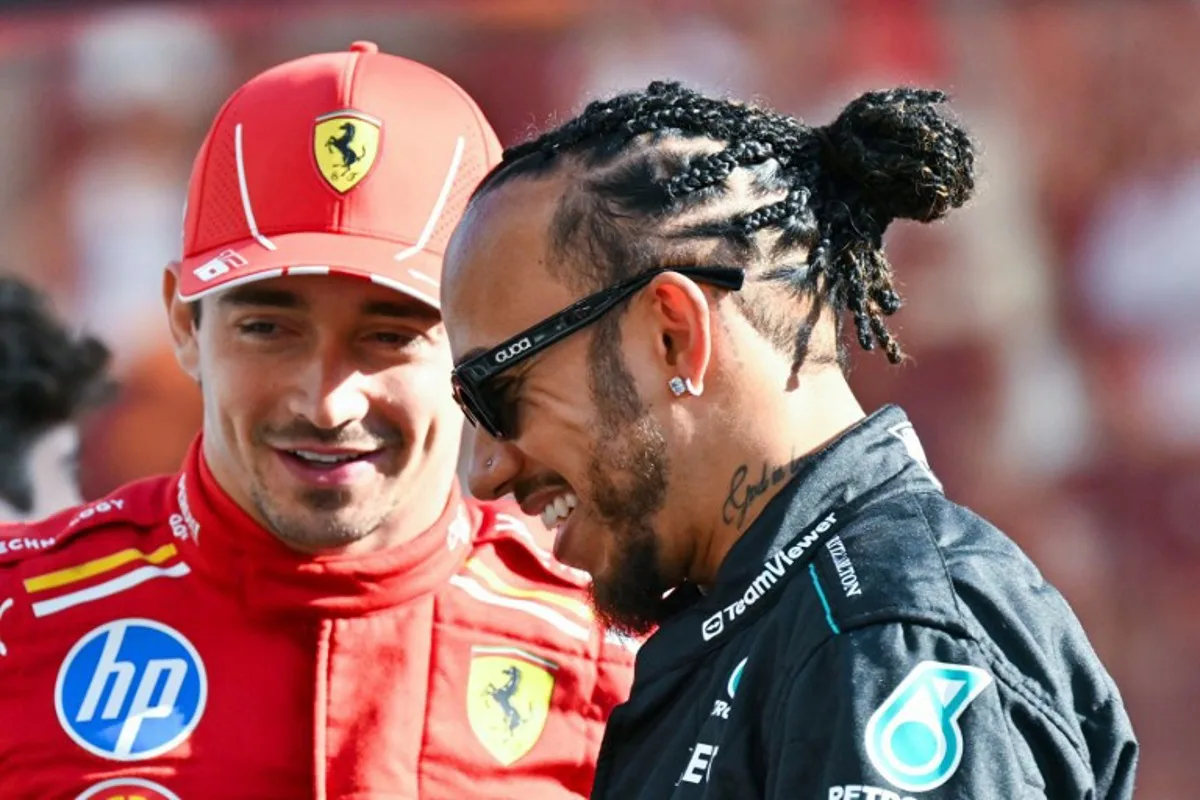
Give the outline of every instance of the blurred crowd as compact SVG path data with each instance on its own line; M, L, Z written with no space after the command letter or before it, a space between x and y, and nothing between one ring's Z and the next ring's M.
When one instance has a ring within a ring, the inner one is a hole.
M89 418L83 441L83 490L91 498L135 477L173 470L202 419L197 390L175 365L161 309L161 268L178 254L183 199L192 159L210 119L231 88L272 63L366 38L449 73L477 99L507 144L594 97L666 77L746 98L760 98L816 123L859 90L904 82L942 87L983 144L983 182L977 203L938 226L895 226L887 243L907 300L895 323L911 361L895 369L882 356L858 353L852 380L868 407L897 401L914 419L933 467L952 498L978 510L1012 535L1073 604L1125 695L1144 747L1139 797L1190 798L1200 773L1190 747L1200 740L1200 613L1200 352L1200 6L1168 0L1007 2L906 0L519 0L376 3L332 2L124 7L99 13L94 3L10 16L0 30L1 271L24 276L49 292L62 313L112 346L118 398Z

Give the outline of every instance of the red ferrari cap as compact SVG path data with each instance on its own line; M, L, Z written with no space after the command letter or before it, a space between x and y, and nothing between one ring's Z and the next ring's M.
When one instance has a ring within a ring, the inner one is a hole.
M348 52L307 56L269 69L238 89L223 105L194 162L185 213L178 295L189 301L232 286L287 275L344 274L370 279L438 307L442 258L450 235L480 178L501 159L499 140L473 100L449 78L417 62L380 52L373 42L355 42Z

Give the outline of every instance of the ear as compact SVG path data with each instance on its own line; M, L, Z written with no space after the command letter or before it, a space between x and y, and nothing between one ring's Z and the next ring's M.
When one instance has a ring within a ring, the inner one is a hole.
M646 288L659 334L659 340L656 345L656 355L660 358L665 374L663 385L673 378L678 377L684 380L695 395L702 393L711 355L711 309L708 298L697 284L685 276L668 272L656 277Z
M174 350L178 362L185 372L198 382L200 378L198 336L197 324L190 304L180 299L177 291L178 283L178 262L170 262L164 270L162 287L163 299L167 311L168 321L174 344Z

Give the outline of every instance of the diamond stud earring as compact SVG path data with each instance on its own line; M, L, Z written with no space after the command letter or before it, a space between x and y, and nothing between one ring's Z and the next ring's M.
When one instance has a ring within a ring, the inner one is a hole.
M675 376L669 380L668 385L670 389L675 397L680 397L686 394L697 397L702 394L702 390L698 389L693 383L690 378L685 379L679 376Z

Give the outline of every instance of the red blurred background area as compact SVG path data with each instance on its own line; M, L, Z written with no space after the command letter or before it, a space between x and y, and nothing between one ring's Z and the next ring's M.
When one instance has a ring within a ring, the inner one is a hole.
M939 226L894 226L886 241L907 302L894 324L912 360L895 369L879 354L856 353L853 383L868 406L894 401L907 408L949 496L980 511L1011 534L1074 605L1127 700L1143 745L1139 798L1193 797L1200 766L1190 751L1200 731L1200 526L1200 161L1200 4L1173 0L905 3L876 0L458 0L389 2L326 1L280 4L0 3L0 123L2 270L17 272L50 291L63 312L113 345L122 392L88 421L83 472L87 497L94 497L138 476L173 470L203 419L197 389L175 364L162 310L161 268L178 254L183 197L190 164L211 117L230 90L268 65L363 38L441 69L475 96L507 145L600 95L664 77L769 103L819 123L858 91L902 82L945 87L983 146L981 189L977 202Z

